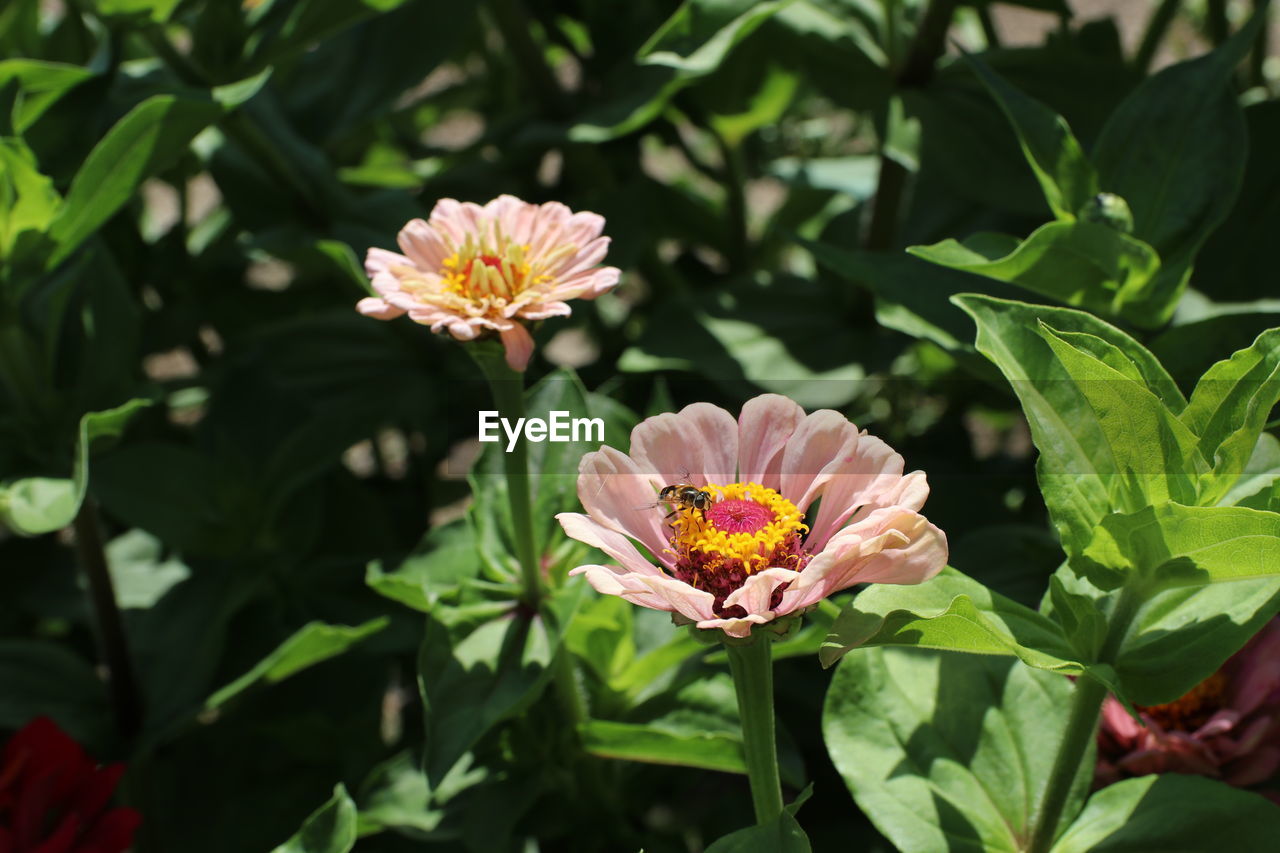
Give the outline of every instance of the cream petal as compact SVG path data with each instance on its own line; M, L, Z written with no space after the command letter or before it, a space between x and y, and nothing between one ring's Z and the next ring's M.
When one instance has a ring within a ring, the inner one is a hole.
M366 273L372 277L379 273L389 271L392 266L411 266L412 262L404 255L378 248L370 248L366 253L365 267Z
M506 361L511 369L518 372L524 372L531 357L534 347L533 338L522 323L512 323L509 327L498 332L505 349Z
M780 491L804 513L833 471L854 460L859 441L858 430L840 413L830 410L819 410L805 417L797 426L784 449L779 474Z
M579 298L589 300L594 299L616 286L620 280L621 271L613 267L603 267L577 274L567 279L561 280L545 292L547 298L564 299Z
M437 272L441 270L445 259L452 254L452 250L447 246L436 229L421 219L414 219L405 225L399 233L397 240L400 247L411 263L424 272Z
M606 446L597 451L585 454L579 464L578 493L580 502L591 518L610 529L634 538L660 563L670 569L674 564L669 553L669 535L663 524L664 511L656 505L656 494L662 483L658 478L641 470L632 458L613 448Z
M560 513L555 517L560 523L566 535L600 550L619 563L628 571L640 574L661 574L661 570L648 561L638 550L626 535L606 527L588 516L577 513Z
M904 546L883 551L872 558L857 573L857 582L901 584L916 584L930 579L944 568L949 556L948 544L944 533L922 516L912 511L888 508L871 515L866 524L880 526L886 533L895 531L908 538L909 542ZM880 513L886 514L882 520L876 517Z
M885 505L882 496L900 483L904 466L903 458L880 439L863 433L859 436L857 446L852 458L844 457L835 461L824 475L825 481L818 492L822 499L815 518L810 522L811 530L807 543L812 550L820 550L829 538L842 528L859 507L870 505L878 507Z
M371 278L371 284L376 292L385 297L395 293L401 293L401 284L399 279L391 273L386 271L380 271L373 274Z
M631 435L631 451L637 465L646 472L651 472L666 483L677 483L687 474L693 484L702 485L709 483L727 484L735 481L738 446L737 423L725 410L707 403L693 403L676 414L665 413L647 419L633 429Z
M633 574L629 577L637 579L657 595L670 604L673 610L693 621L705 620L715 618L714 609L714 596L708 592L696 589L688 584L666 575L643 575Z
M775 394L764 394L749 400L744 406L738 419L739 439L738 462L738 477L740 482L755 482L777 491L780 487L779 477L782 455L788 440L805 416L803 409L788 397Z
M662 611L671 612L675 609L666 599L655 593L639 580L637 576L615 567L595 565L584 565L571 570L570 575L585 575L588 581L598 593L623 597L639 605Z
M464 341L471 340L477 337L478 331L477 326L468 320L459 319L449 323L447 327L449 332L455 339Z
M557 279L563 280L595 267L603 260L607 253L611 239L607 237L600 237L569 254L545 272Z
M741 606L750 614L766 615L771 619L778 615L769 605L775 590L780 586L794 581L802 573L778 567L774 567L748 576L742 586L728 595L724 602L724 608Z
M572 214L566 222L564 228L566 241L578 246L585 246L600 236L603 231L605 223L604 217L590 211L583 211Z
M556 301L535 303L525 307L517 305L508 306L513 309L517 309L506 316L517 316L530 320L539 320L557 316L569 316L572 312L571 307L564 302Z
M811 560L794 583L784 592L781 607L788 611L806 607L863 580L861 573L870 560L887 548L899 548L908 544L906 537L898 531L888 531L879 533L851 531L842 533L830 541L825 549Z
M562 241L563 227L572 215L570 209L559 202L548 202L540 206L527 243L530 247L527 254L532 261L545 257L557 248Z
M389 303L386 300L374 297L366 297L358 301L356 308L358 312L364 315L383 320L392 319L401 316L405 313L403 309Z
M727 635L737 638L745 638L750 636L753 626L767 623L770 619L758 614L749 614L744 617L719 618L703 620L696 623L696 627L700 629L722 629Z

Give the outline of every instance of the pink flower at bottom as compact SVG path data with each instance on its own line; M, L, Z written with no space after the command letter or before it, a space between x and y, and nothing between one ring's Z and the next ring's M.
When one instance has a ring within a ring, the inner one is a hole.
M523 323L571 314L567 299L593 299L619 283L619 269L598 266L607 253L609 238L602 236L604 217L588 212L574 213L558 202L535 205L506 194L482 206L446 198L437 202L428 220L414 219L397 236L402 254L376 248L369 249L365 266L378 297L363 298L355 307L364 315L389 320L403 315L438 332L446 329L456 340L472 340L487 332L497 334L504 344L508 366L517 371L525 370L533 350L533 339Z
M1270 779L1280 767L1280 619L1273 619L1217 672L1176 701L1158 706L1137 706L1145 727L1133 719L1113 696L1106 697L1098 739L1099 755L1094 781L1101 786L1126 777L1169 772L1195 774L1219 778L1235 786L1250 786Z
M736 420L723 409L702 402L645 420L632 431L629 455L609 447L585 455L579 467L578 494L587 514L563 513L557 516L567 534L604 552L619 564L576 567L600 593L619 595L645 607L671 612L705 629L719 628L735 638L749 635L753 627L804 609L858 582L917 584L940 572L948 558L946 536L919 513L929 491L924 472L903 473L903 458L882 441L860 431L838 412L823 410L808 415L794 402L779 395L764 395L747 402ZM670 521L664 518L670 506L656 502L662 487L683 482L707 492L714 502L704 507L675 505Z

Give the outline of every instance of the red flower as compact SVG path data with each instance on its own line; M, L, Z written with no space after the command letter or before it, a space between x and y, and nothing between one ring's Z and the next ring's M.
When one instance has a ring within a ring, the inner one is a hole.
M1280 619L1273 619L1219 670L1180 699L1161 706L1137 707L1146 727L1135 722L1112 696L1104 704L1098 742L1099 754L1095 783L1107 784L1129 776L1169 772L1207 775L1237 786L1252 786L1269 780L1280 767Z
M0 853L123 853L130 845L142 817L134 809L106 807L124 769L122 763L99 767L82 748L49 719L40 716L11 737L0 756Z

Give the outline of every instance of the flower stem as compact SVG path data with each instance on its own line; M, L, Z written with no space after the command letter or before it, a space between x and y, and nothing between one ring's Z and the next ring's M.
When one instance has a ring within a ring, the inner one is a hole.
M1102 704L1107 694L1106 686L1086 675L1078 678L1075 684L1069 716L1042 799L1037 810L1028 853L1045 853L1053 846L1069 793L1090 742L1094 738ZM1110 617L1108 631L1098 659L1113 664L1143 597L1131 586L1122 589Z
M745 756L757 824L763 825L777 819L783 808L776 747L772 678L771 641L764 637L758 637L748 644L725 642L739 707Z
M509 452L502 453L514 541L515 555L519 563L523 585L522 602L536 612L542 593L541 576L534 536L527 444L517 439ZM494 402L502 418L513 424L524 418L523 375L506 365L502 346L492 342L476 342L467 347L483 371L489 384Z
M77 552L88 586L103 658L107 668L109 691L118 729L125 738L131 738L141 730L142 702L104 549L104 545L95 507L91 499L85 498L73 522Z

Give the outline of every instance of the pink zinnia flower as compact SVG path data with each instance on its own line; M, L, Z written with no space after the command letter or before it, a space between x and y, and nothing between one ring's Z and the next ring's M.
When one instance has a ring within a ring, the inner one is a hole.
M533 351L533 340L524 323L572 313L565 300L595 298L618 284L619 269L598 266L607 252L609 238L601 236L605 219L591 212L574 213L558 202L535 205L506 194L482 206L446 198L437 202L428 220L414 219L397 236L401 254L371 247L366 258L366 269L379 296L359 300L357 311L382 320L405 315L437 332L446 329L456 340L471 340L488 331L497 332L505 346L507 363L515 370L523 372Z
M645 420L632 431L630 455L606 446L584 456L579 467L578 495L588 514L564 513L557 516L567 534L604 552L620 565L587 565L576 568L599 592L618 595L646 607L672 612L704 629L718 628L735 637L749 636L752 627L804 609L853 584L867 582L914 584L932 577L944 567L948 553L945 535L918 513L929 492L923 471L903 475L903 458L882 441L860 431L839 413L827 409L808 415L794 402L779 395L762 395L745 404L737 421L725 410L702 402ZM715 503L702 507L677 505L670 519L663 518L672 507L655 503L662 487L685 482L709 493Z
M99 767L81 747L48 718L38 717L12 736L0 754L0 851L7 853L121 853L129 848L142 817L134 809L109 807L109 802L125 766L118 764Z
M1271 778L1280 767L1280 620L1273 619L1217 672L1176 701L1158 706L1137 706L1145 727L1134 720L1114 697L1106 697L1098 739L1099 753L1095 781L1107 785L1124 777L1171 772L1212 776L1237 786L1251 786Z

